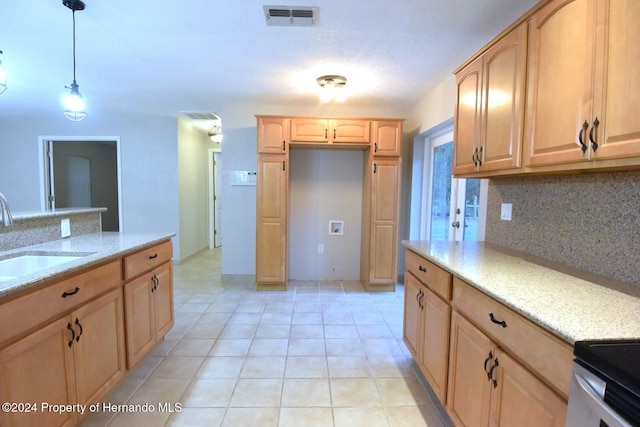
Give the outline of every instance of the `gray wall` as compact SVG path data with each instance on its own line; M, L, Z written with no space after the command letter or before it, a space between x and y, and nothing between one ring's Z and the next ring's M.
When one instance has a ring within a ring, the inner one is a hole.
M296 280L359 280L360 272L360 256L363 168L363 151L291 149L290 153L289 224L289 278ZM344 221L343 235L329 235L329 220ZM318 254L318 244L324 245L324 254Z
M174 257L180 259L180 249L175 243L179 241L178 184L177 121L175 117L124 115L95 111L82 122L70 122L61 114L26 117L0 116L0 191L7 197L14 212L37 211L41 210L41 197L40 190L43 176L39 162L39 136L56 137L71 136L75 137L108 136L119 136L121 144L122 199L123 217L121 232L176 232L178 237L174 241Z
M491 179L489 189L486 235L486 241L580 269L640 286L640 264L638 258L640 251L640 172L619 172L613 173L580 174ZM512 221L500 221L500 203L513 203Z

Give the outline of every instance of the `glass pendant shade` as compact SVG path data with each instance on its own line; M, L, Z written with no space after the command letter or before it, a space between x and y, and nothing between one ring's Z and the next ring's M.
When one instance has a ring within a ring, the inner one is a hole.
M71 85L71 90L69 94L65 97L64 102L65 109L64 114L68 119L75 122L83 120L87 115L84 109L84 102L80 93L78 89L78 86L74 79Z
M6 73L1 60L0 61L0 94L1 94L7 89L6 80ZM2 54L2 52L0 49L0 54Z

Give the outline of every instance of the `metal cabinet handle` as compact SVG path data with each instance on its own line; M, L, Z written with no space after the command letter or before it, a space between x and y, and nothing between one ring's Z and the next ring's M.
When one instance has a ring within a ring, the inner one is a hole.
M283 159L282 164L282 170L285 171L286 169L285 162Z
M490 320L494 323L500 325L504 328L508 327L507 326L507 324L505 320L500 321L496 319L493 313L489 313Z
M376 143L378 142L374 143L374 153L377 153L378 149L378 144Z
M156 253L154 254L149 256L149 260L150 260L154 259L158 257L158 254Z
M78 293L80 289L79 287L75 287L75 289L74 290L70 292L66 292L66 291L62 293L61 297L64 298L68 298L66 297L72 296Z
M334 129L333 132L333 138L336 139L336 129Z
M478 152L477 148L475 148L472 156L472 160L474 164L474 166L478 167L478 163L477 156Z
M421 289L420 293L421 293L418 303L422 311L424 309L423 300L425 294Z
M483 151L483 147L481 145L478 149L478 153L477 157L478 163L478 167L481 167L482 165L481 155Z
M427 272L426 268L421 265L419 267L419 271L426 273Z
M585 120L584 124L583 122L582 128L579 132L578 137L579 144L581 147L583 153L587 151L587 147L583 140L583 134L586 134L586 132L589 126L587 121Z
M488 374L489 376L489 380L492 381L494 389L495 388L497 387L497 381L494 377L493 379L493 374L495 370L499 365L499 362L497 358L495 359L495 363L491 368Z
M487 374L488 380L492 379L491 378L490 372L487 368L487 365L489 361L493 359L493 356L492 351L490 351L487 358L484 362L484 369Z
M324 138L327 139L328 137L328 131L325 127L325 134Z
M78 341L79 343L80 338L83 333L83 328L81 324L80 323L78 318L76 318L75 323L78 327L79 328L79 332L75 339L77 343Z
M75 340L76 335L71 323L72 322L68 322L67 327L68 330L71 331L72 336L70 342L69 340L68 345L71 349L74 340Z
M286 144L285 146L286 141L283 140L282 146L282 150L285 151L286 151Z
M595 152L599 146L597 142L594 138L594 130L597 131L597 129L600 123L597 117L596 118L590 130L589 135L589 140L590 140L593 151ZM597 135L596 133L596 137L597 139Z

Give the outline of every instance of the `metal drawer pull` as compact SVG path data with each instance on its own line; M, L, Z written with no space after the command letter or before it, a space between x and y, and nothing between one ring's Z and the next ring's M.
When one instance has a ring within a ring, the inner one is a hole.
M80 289L79 287L76 287L73 291L69 292L63 292L61 296L62 298L66 298L70 296L72 296L78 293Z
M426 273L427 272L426 268L421 265L419 267L419 271Z
M503 321L499 321L495 318L493 313L489 313L489 315L490 319L493 323L501 325L504 328L508 327L506 321L502 320Z
M150 260L154 259L158 257L157 253L155 254L154 254L150 256L149 255L149 260Z

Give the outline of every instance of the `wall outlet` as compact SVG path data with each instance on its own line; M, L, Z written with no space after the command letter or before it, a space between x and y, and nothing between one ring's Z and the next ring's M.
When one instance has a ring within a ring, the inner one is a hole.
M502 203L501 206L501 220L510 221L512 220L512 204L510 203Z
M324 252L324 245L320 244L318 246L318 252L319 254L323 254Z
M66 218L68 219L62 219L61 222L61 237L64 238L68 237L71 235L70 226L70 219Z

